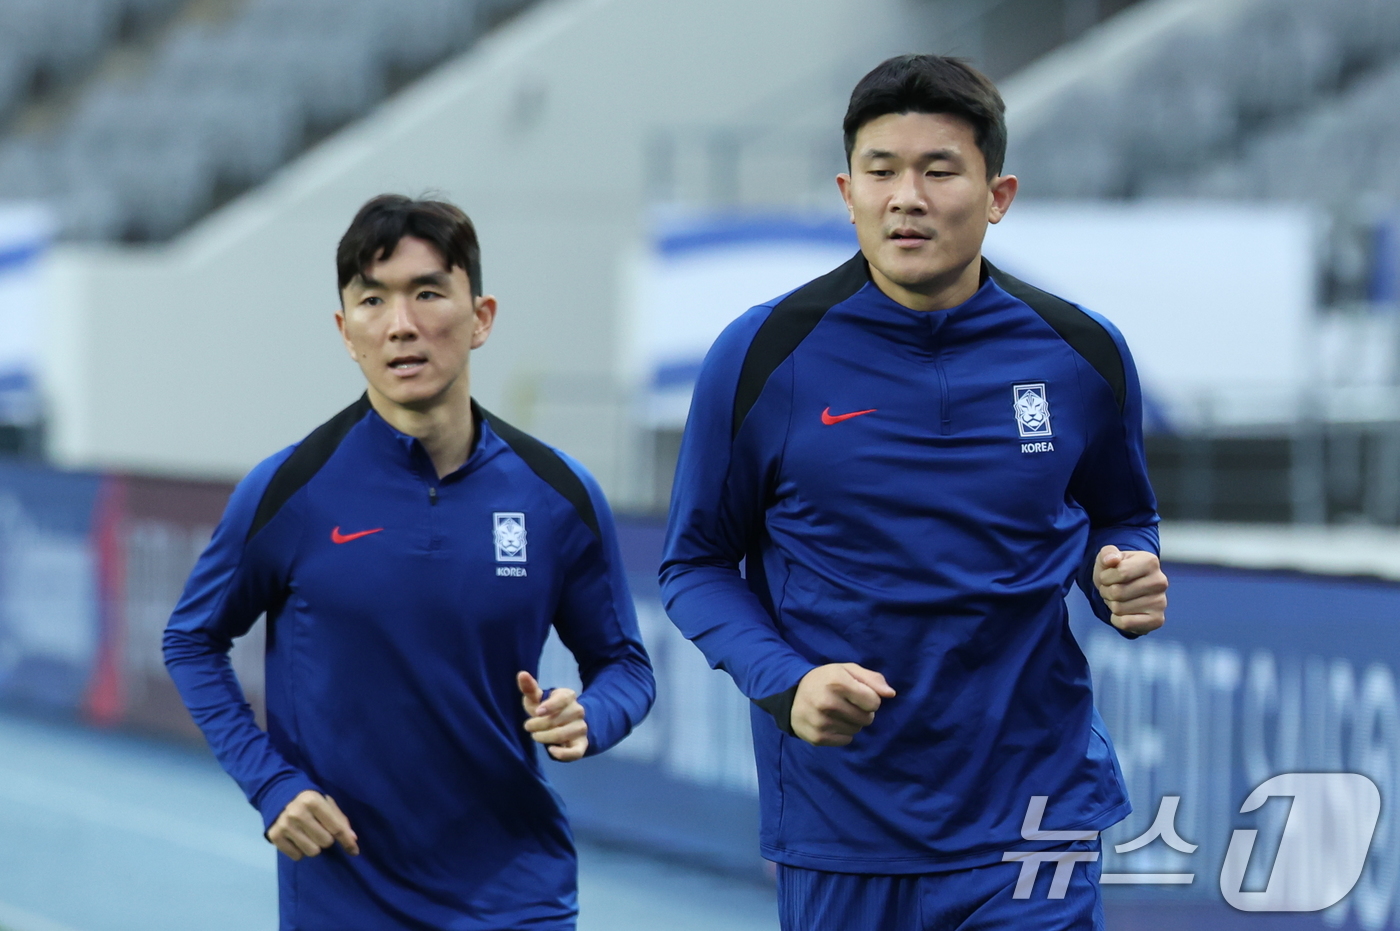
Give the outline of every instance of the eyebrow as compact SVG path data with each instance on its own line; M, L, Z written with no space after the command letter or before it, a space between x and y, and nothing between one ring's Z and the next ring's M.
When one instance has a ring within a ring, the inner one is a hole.
M420 275L412 279L409 283L409 287L430 286L445 287L449 280L449 275L440 271ZM375 289L388 290L388 285L376 279L362 275L358 279L362 290L371 290Z
M954 150L946 149L940 149L922 153L919 157L919 161L957 161L960 157ZM863 152L864 157L871 160L899 158L898 154L885 150L874 149Z

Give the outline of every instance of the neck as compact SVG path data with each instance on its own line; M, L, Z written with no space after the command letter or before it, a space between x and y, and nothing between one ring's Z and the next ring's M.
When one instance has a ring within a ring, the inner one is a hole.
M911 287L894 282L877 269L872 262L868 264L872 280L884 294L909 309L924 312L945 310L959 305L971 298L980 287L982 261L980 251L968 264L931 280Z
M401 432L418 439L428 455L439 479L462 467L471 453L475 427L471 411L471 402L468 377L464 372L459 381L438 397L423 405L410 407L393 402L370 385L368 395L372 406L385 421Z

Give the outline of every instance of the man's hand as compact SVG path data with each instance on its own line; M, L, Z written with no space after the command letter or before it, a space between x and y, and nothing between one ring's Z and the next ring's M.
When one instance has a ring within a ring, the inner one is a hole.
M552 689L548 700L544 700L543 690L533 676L522 670L517 677L518 686L522 694L522 703L529 718L525 723L525 728L536 742L546 745L548 752L554 759L564 762L575 761L583 757L588 747L587 725L584 719L585 710L573 689L563 688Z
M357 856L359 852L357 837L345 816L332 798L307 789L297 795L284 809L267 833L267 837L280 851L296 862L304 856L315 857L338 841L347 854Z
M1135 634L1145 634L1162 626L1165 619L1167 578L1161 569L1159 559L1155 554L1144 551L1121 551L1114 545L1105 545L1098 554L1093 574L1094 585L1112 614L1111 623L1120 630Z
M822 665L806 674L799 683L792 707L791 722L793 730L798 737L816 746L840 747L850 744L855 734L872 723L883 699L893 698L896 694L881 674L854 663Z

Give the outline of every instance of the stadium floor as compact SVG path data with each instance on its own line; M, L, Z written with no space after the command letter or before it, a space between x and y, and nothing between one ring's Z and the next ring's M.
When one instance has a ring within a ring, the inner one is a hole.
M276 925L274 853L260 836L258 817L210 757L162 743L0 714L0 931L272 931ZM580 848L580 931L711 931L771 931L777 927L773 890L633 854L584 844Z

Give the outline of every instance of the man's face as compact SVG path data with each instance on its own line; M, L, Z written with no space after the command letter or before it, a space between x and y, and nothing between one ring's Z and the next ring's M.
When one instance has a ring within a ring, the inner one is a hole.
M497 304L491 296L473 298L465 270L456 266L449 271L442 256L428 242L407 236L400 240L390 257L375 261L362 275L352 280L341 293L342 306L335 319L349 353L363 371L370 390L392 403L415 410L431 407L455 386L466 390L469 352L485 343L493 322Z
M985 158L977 146L973 127L962 118L947 114L884 114L859 128L852 153L850 173L838 176L838 182L864 254L879 285L893 284L896 297L902 291L931 296L951 286L979 254L988 224L998 222L1009 207L1016 190L1016 178L1008 176L987 179Z

